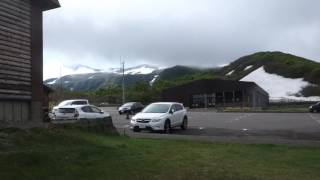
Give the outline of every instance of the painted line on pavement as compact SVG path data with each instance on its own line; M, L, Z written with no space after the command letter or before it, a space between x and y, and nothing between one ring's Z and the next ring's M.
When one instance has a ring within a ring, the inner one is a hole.
M243 115L236 118L233 120L228 121L231 123L233 123L235 121L239 121L245 118L248 118L254 115L250 113L249 115L249 113L244 115Z
M314 120L315 121L320 125L320 119L318 119L318 118L313 116L312 114L308 114L310 118Z

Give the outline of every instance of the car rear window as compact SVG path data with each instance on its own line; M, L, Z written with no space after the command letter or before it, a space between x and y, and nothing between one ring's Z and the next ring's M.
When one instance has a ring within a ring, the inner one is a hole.
M75 113L75 109L73 108L59 108L59 113Z
M87 101L76 101L72 102L72 105L86 105L87 103Z

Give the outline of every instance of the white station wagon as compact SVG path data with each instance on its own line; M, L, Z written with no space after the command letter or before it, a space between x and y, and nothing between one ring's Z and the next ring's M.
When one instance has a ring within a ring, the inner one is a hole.
M59 107L54 111L52 119L55 120L72 120L91 119L102 119L110 117L110 114L103 111L97 107L92 105L74 105L72 106L68 105L70 106L63 106Z
M188 121L187 112L183 105L179 103L165 102L160 102L158 103L153 103L144 108L143 111L133 116L130 122L130 126L133 131L138 132L142 129L157 130L164 131L165 133L169 133L172 127L180 127L184 130L187 129Z
M71 100L67 100L60 102L57 106L53 107L52 112L54 115L56 112L59 108L59 107L68 106L72 106L85 105L89 105L89 101L85 99L75 99Z

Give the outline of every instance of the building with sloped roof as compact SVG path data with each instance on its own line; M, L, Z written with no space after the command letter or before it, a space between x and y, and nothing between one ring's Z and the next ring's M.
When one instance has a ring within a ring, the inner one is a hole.
M254 82L250 82L227 80L221 80L218 79L214 80L201 80L195 81L185 84L164 90L162 93L162 101L178 102L183 103L186 107L195 108L224 107L252 107L256 108L268 106L269 102L269 96L267 92L260 87Z

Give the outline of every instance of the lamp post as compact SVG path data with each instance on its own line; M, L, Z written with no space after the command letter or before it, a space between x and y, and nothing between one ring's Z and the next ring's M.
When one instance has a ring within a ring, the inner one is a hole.
M125 102L125 61L122 61L120 56L121 66L122 66L121 70L122 68L122 104L126 103Z

